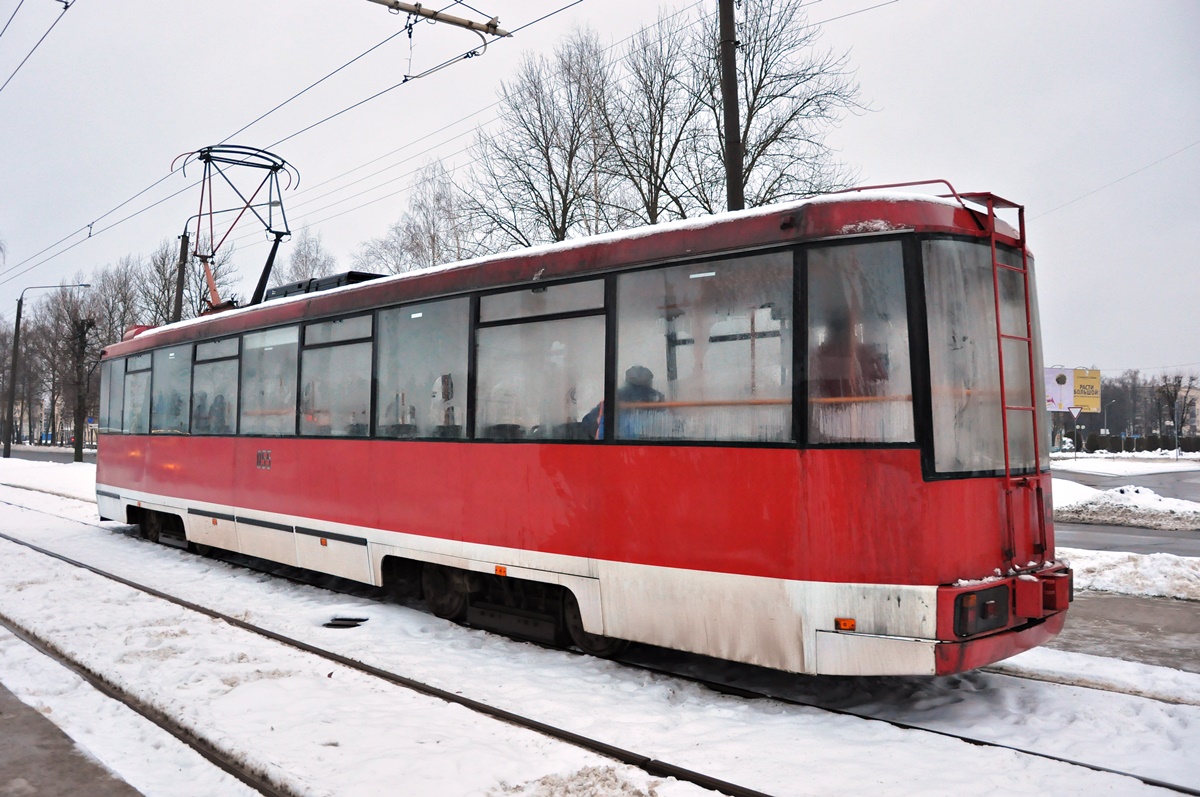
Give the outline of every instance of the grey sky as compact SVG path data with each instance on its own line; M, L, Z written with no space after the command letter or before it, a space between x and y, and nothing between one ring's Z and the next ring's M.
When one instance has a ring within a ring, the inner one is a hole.
M1197 256L1200 168L1200 7L1192 0L1140 3L1022 0L999 3L909 0L816 0L808 12L831 48L849 50L871 112L847 119L829 140L870 184L945 177L961 190L990 190L1027 206L1030 243L1038 259L1047 364L1096 365L1109 372L1175 366L1200 372L1200 270ZM165 175L177 154L220 141L305 86L399 30L405 19L365 0L209 0L195 5L145 0L78 0L0 96L0 232L9 250L0 278L0 314L11 319L21 287L58 282L175 238L200 201L196 188L105 231L106 227L191 183L178 173L108 217L102 215ZM401 212L411 169L464 148L474 126L491 120L498 81L511 74L522 52L548 49L575 24L591 24L607 42L618 40L657 16L654 3L586 0L463 63L404 86L272 149L301 170L300 190L284 195L294 229L309 222L344 268L360 241L381 235ZM266 148L312 123L478 43L474 34L422 23L412 38L399 37L231 141ZM62 10L55 0L27 0L0 41L0 79L2 83ZM569 0L495 0L471 4L514 29L565 4ZM247 295L268 252L261 234L234 233ZM71 251L26 271L56 250L34 254L93 222L94 237L70 236ZM0 0L0 26L9 19L19 0Z

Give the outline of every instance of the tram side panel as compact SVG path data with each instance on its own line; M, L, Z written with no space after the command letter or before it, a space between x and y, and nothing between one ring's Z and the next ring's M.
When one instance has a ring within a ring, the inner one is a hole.
M496 565L512 569L510 575L566 585L578 594L589 631L795 671L848 673L921 672L1012 653L1016 638L971 643L974 653L938 651L935 641L950 634L939 626L938 586L987 577L1002 565L1003 499L997 478L923 482L917 450L787 449L668 446L601 446L304 439L114 436L107 440L99 479L145 507L175 511L188 521L189 539L371 583L379 583L381 555L393 555L491 573ZM237 519L235 544L203 537L217 515ZM855 618L856 635L838 633L836 618ZM231 455L232 467L211 466Z

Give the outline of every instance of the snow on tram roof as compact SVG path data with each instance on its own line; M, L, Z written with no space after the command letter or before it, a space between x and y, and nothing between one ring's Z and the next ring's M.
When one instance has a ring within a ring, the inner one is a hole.
M944 205L956 209L963 206L954 198L921 193L869 188L820 195L799 200L760 206L738 211L723 211L699 217L637 227L484 255L328 289L320 292L321 297L369 286L376 287L384 284L481 265L566 252L581 248L691 230L702 230L736 219L755 219L814 205L858 202L858 201L894 203L913 202ZM310 300L317 294L305 293L273 299L256 305L249 305L142 330L127 340L141 340L163 333L206 324L217 318L228 319L260 311L265 306L277 307ZM851 229L842 229L841 234L858 234L894 230L884 219L873 220L865 218Z

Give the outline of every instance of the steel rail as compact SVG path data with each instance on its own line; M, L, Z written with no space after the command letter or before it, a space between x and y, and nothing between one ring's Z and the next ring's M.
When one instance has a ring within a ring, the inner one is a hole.
M71 671L102 694L126 707L196 752L206 760L266 797L301 797L298 793L275 784L264 775L238 762L219 748L158 709L108 681L65 654L50 642L41 638L21 627L0 612L0 626L29 646Z
M734 797L772 797L767 793L733 783L610 744L409 678L341 655L157 590L1 532L0 538L178 606L227 623L238 628L421 694L461 706L475 712L543 735L637 768L654 777L670 777Z

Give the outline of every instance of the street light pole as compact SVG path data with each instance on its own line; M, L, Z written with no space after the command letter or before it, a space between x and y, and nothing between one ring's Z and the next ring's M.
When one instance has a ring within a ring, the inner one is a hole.
M19 354L19 347L20 325L23 306L23 299L26 291L38 289L60 289L78 287L89 288L90 284L82 284L62 285L33 286L23 289L19 297L14 324L11 365L7 403L6 419L4 431L3 458L11 458L11 445L14 434L13 421L15 401L15 393Z

